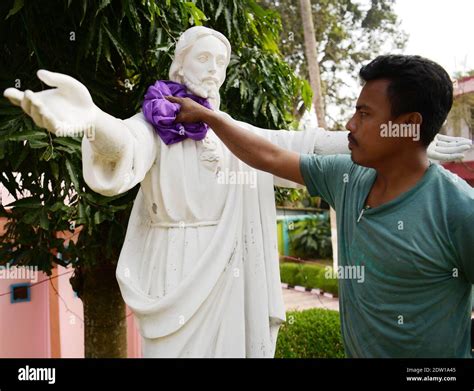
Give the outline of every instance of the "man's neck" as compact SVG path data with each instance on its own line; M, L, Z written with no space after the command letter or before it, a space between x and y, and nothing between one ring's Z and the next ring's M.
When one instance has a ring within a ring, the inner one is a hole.
M377 176L365 203L371 207L375 207L391 200L415 186L418 181L422 179L428 168L430 163L426 155L426 151L411 152L404 156L398 155L392 158L388 158L378 167L374 169L377 171Z

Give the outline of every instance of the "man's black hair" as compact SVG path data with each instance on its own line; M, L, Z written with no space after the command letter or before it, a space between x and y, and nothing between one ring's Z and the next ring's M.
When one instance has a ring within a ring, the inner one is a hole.
M418 112L422 115L422 123L420 127L420 139L424 146L428 146L440 130L451 108L453 101L453 84L447 72L438 64L421 56L405 55L383 55L376 58L368 64L362 67L359 73L360 78L365 82L380 79L389 79L390 83L387 91L391 106L391 112L394 117L405 113Z

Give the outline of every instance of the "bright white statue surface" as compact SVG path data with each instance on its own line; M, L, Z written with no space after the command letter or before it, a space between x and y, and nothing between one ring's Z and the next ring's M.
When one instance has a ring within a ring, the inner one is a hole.
M139 323L144 357L274 357L278 329L286 317L282 296L277 248L276 215L273 185L296 187L295 184L251 168L232 155L210 128L202 142L189 139L167 146L158 136L141 112L126 120L115 119L95 106L86 87L68 75L39 70L38 77L47 84L57 88L36 93L11 89L5 90L5 96L31 116L37 125L59 135L77 135L79 131L87 131L82 141L83 175L90 188L103 195L118 195L140 183L140 188L134 204L116 273L123 298L134 313ZM214 110L219 110L220 98L219 89L224 81L231 50L229 42L222 34L204 27L194 27L184 32L178 42L169 74L170 80L185 84L192 93L208 99ZM301 153L348 153L347 132L328 132L320 128L301 131L270 131L239 122L244 127L283 147ZM462 157L467 145L463 140L449 138L433 143L429 150L431 158L446 160ZM231 173L247 179L247 183L231 183L219 181L219 172Z

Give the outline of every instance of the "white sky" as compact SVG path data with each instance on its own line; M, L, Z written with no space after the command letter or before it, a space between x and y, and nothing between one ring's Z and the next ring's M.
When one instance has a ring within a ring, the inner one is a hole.
M396 0L395 11L399 17L402 29L410 35L403 54L418 54L437 62L446 69L451 76L456 71L466 71L474 69L474 0Z
M394 9L401 23L401 28L408 34L408 38L405 49L400 53L407 54L417 54L430 59L440 64L453 78L455 72L466 72L474 69L474 0L396 0ZM360 91L360 86L357 80L358 68L354 74L350 74L344 79L348 85L340 91L344 94L357 96ZM347 120L348 114L342 116L336 107L330 104L327 108L328 114L340 120ZM361 3L369 7L369 0L360 0ZM379 53L384 55L392 50Z

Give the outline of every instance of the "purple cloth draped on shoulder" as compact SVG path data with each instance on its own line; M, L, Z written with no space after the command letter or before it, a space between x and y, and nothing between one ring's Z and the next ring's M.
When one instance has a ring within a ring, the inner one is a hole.
M208 129L208 125L202 122L196 123L174 123L176 117L180 110L180 105L176 103L172 103L165 99L165 96L188 97L207 108L212 109L209 103L206 99L188 93L186 87L179 83L171 81L158 80L147 89L142 106L143 113L147 121L153 125L157 133L166 145L176 143L188 138L198 141L204 138Z

